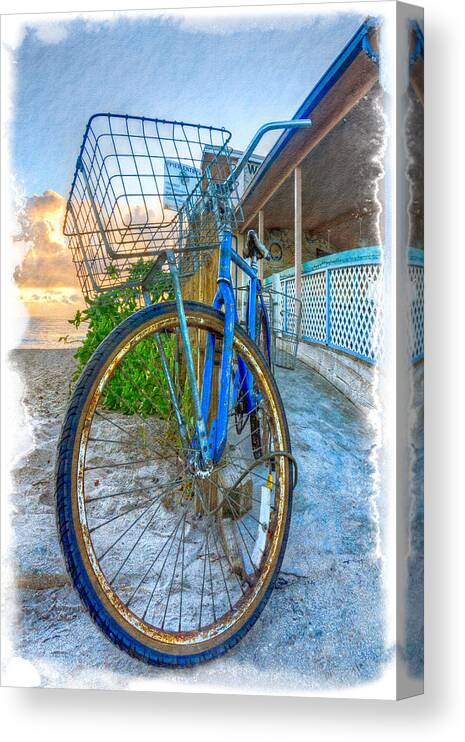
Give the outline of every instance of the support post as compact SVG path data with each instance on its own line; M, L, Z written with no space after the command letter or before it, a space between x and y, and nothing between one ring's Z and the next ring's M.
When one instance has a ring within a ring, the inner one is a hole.
M302 179L300 165L294 169L294 231L295 253L295 295L296 299L301 300L301 285L302 281L301 277L302 269Z

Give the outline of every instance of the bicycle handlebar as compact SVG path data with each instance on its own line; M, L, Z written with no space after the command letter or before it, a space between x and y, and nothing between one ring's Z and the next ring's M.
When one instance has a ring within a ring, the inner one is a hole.
M225 185L230 185L237 180L263 136L270 131L281 129L302 129L309 128L313 125L310 119L300 119L296 120L290 120L286 121L270 122L260 127L239 160L236 166L225 181Z

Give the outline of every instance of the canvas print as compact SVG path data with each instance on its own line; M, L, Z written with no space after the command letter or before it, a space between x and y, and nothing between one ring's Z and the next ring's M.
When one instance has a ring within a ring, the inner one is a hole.
M2 270L3 591L2 676L4 684L50 687L163 690L397 698L421 693L423 672L423 20L420 8L389 2L18 16L2 17L2 54L4 62Z

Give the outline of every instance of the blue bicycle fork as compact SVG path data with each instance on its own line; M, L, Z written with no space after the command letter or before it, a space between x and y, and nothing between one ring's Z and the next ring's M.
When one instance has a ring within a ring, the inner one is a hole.
M167 251L167 260L172 278L182 341L185 355L187 375L194 407L196 433L194 440L188 440L185 422L182 415L168 363L161 339L157 336L156 341L181 437L186 448L197 449L200 453L202 471L208 471L220 460L227 442L228 426L230 407L234 333L234 327L238 318L230 270L231 262L235 263L250 279L247 313L248 334L255 340L256 300L259 283L256 271L256 258L250 264L232 249L232 233L225 229L220 248L218 280L218 286L213 305L215 309L222 310L224 315L224 328L221 357L217 414L211 419L209 431L207 427L211 404L216 340L215 334L209 333L205 351L205 360L200 394L194 364L177 263L173 251ZM234 375L233 404L237 403L237 396L239 392L243 412L247 413L253 410L256 405L252 374L241 357L238 357L238 368ZM151 302L148 293L145 297L146 304Z
M188 380L191 391L196 421L196 432L203 464L207 470L211 465L212 457L209 448L205 419L202 410L202 406L199 394L191 346L188 331L187 321L185 313L178 268L176 263L175 254L171 251L167 251L167 258L170 271L173 281L176 305L179 319L181 336L185 354ZM172 401L175 406L176 416L184 427L184 424L177 400L172 397Z

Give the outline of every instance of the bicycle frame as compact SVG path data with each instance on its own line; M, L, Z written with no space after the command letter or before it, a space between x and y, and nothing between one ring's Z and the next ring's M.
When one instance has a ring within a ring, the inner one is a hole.
M180 280L174 252L170 250L166 251L170 271L172 275L183 346L186 353L187 373L192 394L196 419L196 438L192 441L186 440L186 430L162 347L159 342L159 350L167 377L170 397L174 407L180 433L185 445L200 452L202 461L196 462L199 474L207 476L215 464L220 460L227 442L229 403L231 390L234 325L238 321L237 310L231 276L231 262L241 269L249 278L249 289L247 313L247 333L255 341L257 295L259 297L266 326L266 351L271 364L271 345L269 321L261 292L261 284L257 274L257 260L255 256L248 262L232 249L232 233L229 226L223 225L219 256L218 286L212 307L224 312L224 337L221 360L218 403L215 417L211 418L210 430L206 430L210 413L214 365L215 339L213 335L208 335L201 391L199 392L183 303ZM309 120L290 120L292 121L271 122L261 127L224 183L225 192L231 189L264 134L277 129L296 129L309 128L313 123ZM253 387L252 376L242 359L238 356L238 368L235 374L233 403L236 403L239 390L247 413L254 411L259 400ZM219 228L221 224L220 214L215 210L215 215Z
M203 468L207 471L220 460L227 442L228 419L230 407L231 383L234 385L233 404L237 401L237 396L240 391L245 411L249 413L255 409L258 399L253 387L252 376L242 358L238 357L238 368L233 377L232 364L234 330L235 324L238 320L236 301L231 276L231 262L247 274L249 281L249 290L247 310L247 333L255 341L257 296L259 297L266 324L266 339L268 359L270 361L270 329L265 306L261 294L261 284L257 274L257 261L254 257L249 262L240 256L232 247L232 232L225 228L219 251L219 265L216 294L213 303L214 309L223 310L224 316L224 336L221 358L219 391L216 415L212 417L209 430L207 429L208 419L210 413L214 367L215 337L210 334L207 340L204 367L200 393L198 387L175 256L172 252L167 254L170 269L173 279L175 297L180 323L180 330L186 357L187 373L192 394L196 419L196 441L185 441L185 426L172 384L168 384L181 436L187 445L192 448L199 448L202 458Z

